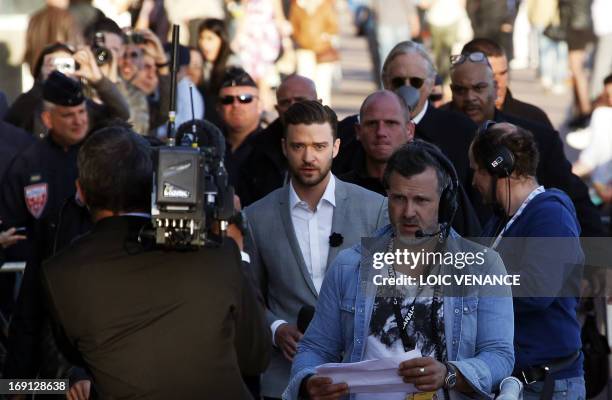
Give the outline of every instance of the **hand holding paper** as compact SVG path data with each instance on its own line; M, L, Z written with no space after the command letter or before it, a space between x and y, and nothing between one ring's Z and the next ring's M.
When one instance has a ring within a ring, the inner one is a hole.
M317 375L330 378L334 384L343 383L347 383L350 393L391 393L396 392L413 393L419 391L413 384L404 382L402 377L398 373L401 363L408 360L421 357L421 352L417 350L413 350L403 355L395 357L374 360L370 360L354 363L330 363L319 366L316 370Z
M419 391L435 391L444 386L445 378L447 373L447 369L446 365L431 357L421 357L403 361L399 367L399 373L403 378L404 382L414 384Z

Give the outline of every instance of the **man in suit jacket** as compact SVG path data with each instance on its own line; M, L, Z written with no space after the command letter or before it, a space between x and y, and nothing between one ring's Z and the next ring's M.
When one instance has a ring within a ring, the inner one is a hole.
M446 110L437 109L430 104L428 99L434 87L436 72L434 64L430 56L422 46L412 41L405 41L397 44L391 51L384 62L381 79L385 89L395 91L403 85L409 85L419 90L419 100L416 106L411 112L412 121L416 124L415 138L424 140L437 145L453 164L457 172L459 179L482 222L484 222L489 215L481 201L480 195L471 186L472 173L469 167L468 154L468 149L477 128L470 120L461 114ZM355 126L358 122L357 115L343 119L339 126L339 135L342 144L339 155L334 162L334 173L340 175L356 168L356 154L363 152L363 148L356 139Z
M267 323L273 334L275 349L270 366L262 379L262 394L269 398L280 398L288 382L291 362L303 333L298 330L298 315L305 306L314 306L327 268L340 250L358 243L362 237L368 237L387 222L386 200L383 196L337 179L330 171L333 157L338 153L339 141L336 137L337 120L334 111L316 101L304 101L293 104L284 115L285 137L282 142L291 175L290 184L278 189L245 209L250 224L252 244L251 252L254 269L267 303Z
M466 44L461 51L462 55L477 52L481 52L486 55L493 71L494 79L497 86L497 97L495 102L496 108L506 114L543 125L550 129L554 129L550 120L545 112L537 106L523 102L513 97L508 86L509 74L508 61L506 53L502 46L490 39L486 38L476 38Z
M498 122L508 122L529 130L534 136L541 156L536 173L538 181L547 188L557 188L566 192L573 202L576 209L581 228L581 236L601 236L603 232L598 211L590 200L587 187L581 179L571 172L571 166L563 151L563 145L557 132L537 123L517 118L498 111L495 107L496 87L492 69L486 58L479 61L473 61L467 55L462 62L458 62L451 67L451 88L453 95L452 103L448 106L466 114L477 124L482 124L488 120L494 120Z
M248 206L284 184L287 180L287 163L282 151L281 141L284 135L283 130L282 117L291 105L297 101L310 100L318 100L315 83L308 78L295 74L289 76L281 83L276 92L277 105L275 107L279 116L252 141L253 149L247 160L241 165L236 191L243 206Z
M81 147L78 160L79 174L77 185L80 197L92 212L95 225L91 232L79 238L64 251L44 264L42 278L51 314L55 320L58 344L71 363L84 367L93 378L96 398L136 398L159 399L201 397L247 399L251 398L240 374L255 375L264 370L268 362L270 335L265 323L263 304L242 269L238 247L229 239L218 247L188 251L169 251L159 248L143 232L150 227L150 217L145 214L150 203L152 164L150 149L145 140L129 129L115 126L98 131Z

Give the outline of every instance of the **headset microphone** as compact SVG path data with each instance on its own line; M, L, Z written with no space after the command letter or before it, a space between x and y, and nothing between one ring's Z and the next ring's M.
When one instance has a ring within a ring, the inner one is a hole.
M426 233L422 230L420 229L415 232L415 237L417 238L434 237L438 236L442 233L445 233L447 230L447 223L440 223L439 226L439 230L433 233Z
M437 161L449 177L449 182L440 195L440 203L438 211L438 217L439 229L436 233L428 234L420 230L414 233L416 237L433 237L438 236L441 243L449 236L453 221L458 208L458 203L457 199L459 188L459 179L455 169L452 163L441 151L437 146L428 142L418 139L416 139L408 145L415 146L423 150Z

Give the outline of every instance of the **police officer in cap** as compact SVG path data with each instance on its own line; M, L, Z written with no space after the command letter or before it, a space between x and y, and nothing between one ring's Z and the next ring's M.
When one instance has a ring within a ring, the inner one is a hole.
M80 82L72 79L55 70L50 74L43 87L44 110L41 117L50 134L42 140L35 142L14 159L0 189L0 218L4 223L4 227L25 227L28 239L25 244L17 244L9 255L10 259L28 261L9 332L8 352L4 368L4 377L34 378L39 371L42 324L44 314L40 294L38 276L40 263L53 253L56 232L62 206L67 200L75 196L75 181L77 177L77 154L81 143L87 135L89 123L86 101Z
M30 239L45 240L47 244L52 243L53 233L58 213L65 199L75 194L74 182L77 176L76 157L80 143L84 140L89 127L89 123L85 97L80 83L55 70L43 85L44 110L41 117L50 134L45 139L30 146L21 154L17 156L9 168L0 192L0 218L11 226L26 227ZM43 258L49 254L49 249L41 249Z

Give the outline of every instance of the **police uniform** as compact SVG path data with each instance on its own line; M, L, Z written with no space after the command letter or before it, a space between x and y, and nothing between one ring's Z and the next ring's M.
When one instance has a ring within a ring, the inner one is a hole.
M75 181L77 177L77 170L76 159L79 145L72 146L66 149L54 142L51 135L44 139L33 144L14 160L2 186L0 212L6 226L25 226L29 238L38 243L30 243L42 251L42 259L51 254L52 243L60 209L67 198L75 195Z
M40 297L39 271L41 262L53 254L57 227L62 208L68 199L76 197L75 181L77 177L77 155L80 144L67 147L60 145L54 140L53 132L45 138L31 145L13 160L0 189L0 215L5 227L16 226L26 226L27 243L16 245L11 259L27 259L27 265L12 321L9 334L8 352L4 368L4 377L34 378L40 367L40 351L43 321L45 317L44 306ZM80 83L73 80L54 70L45 83L43 90L43 98L47 101L58 105L72 107L82 104L85 100Z

